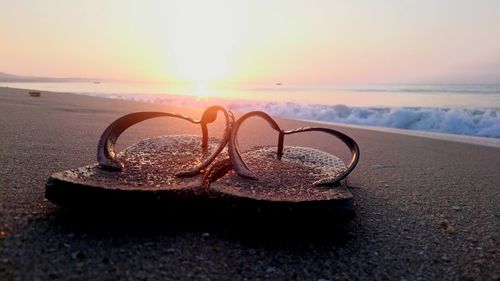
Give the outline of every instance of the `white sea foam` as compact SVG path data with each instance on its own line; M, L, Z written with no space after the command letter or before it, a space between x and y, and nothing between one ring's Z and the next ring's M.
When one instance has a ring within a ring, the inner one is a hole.
M464 135L500 138L500 108L480 109L449 108L413 107L354 107L343 105L302 104L291 102L270 102L222 99L212 98L208 100L187 96L161 95L121 94L93 94L85 93L85 95L99 96L103 97L173 105L188 107L204 107L214 104L220 104L236 112L246 112L256 110L262 110L272 115L286 118L338 123L422 131Z

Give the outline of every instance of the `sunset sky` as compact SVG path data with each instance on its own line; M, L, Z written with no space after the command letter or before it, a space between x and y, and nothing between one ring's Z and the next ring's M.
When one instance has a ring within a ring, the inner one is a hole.
M278 81L297 84L374 83L500 83L500 1L415 0L353 1L289 1L102 1L98 0L74 1L48 1L1 1L0 6L0 72L23 75L103 78L139 81L163 81L168 82L197 81L229 83L266 83Z

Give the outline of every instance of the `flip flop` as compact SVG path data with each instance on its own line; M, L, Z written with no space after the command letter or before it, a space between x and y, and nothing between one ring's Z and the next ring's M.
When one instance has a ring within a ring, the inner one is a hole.
M358 162L360 153L358 145L352 138L341 132L329 128L313 127L306 127L288 131L283 130L267 113L259 111L255 111L244 114L236 121L229 141L228 150L230 158L214 163L206 174L204 179L206 187L211 197L220 199L219 201L228 203L233 209L249 213L278 214L282 216L290 215L294 217L301 215L308 217L311 213L318 214L330 211L331 214L349 219L353 217L353 195L346 186L345 179L353 170ZM327 152L311 148L294 146L284 146L284 136L288 135L314 131L326 133L339 139L349 148L351 156L347 165L338 157ZM237 138L240 127L250 117L259 117L264 119L279 135L277 146L257 146L241 154L238 145Z
M200 120L195 120L181 114L161 112L137 112L120 117L109 125L103 133L99 141L97 149L97 163L78 168L52 174L46 184L46 198L59 205L69 207L83 207L89 209L99 206L144 206L177 204L178 200L203 198L203 172L219 155L228 142L234 119L233 115L220 106L212 106L205 110ZM169 135L142 140L119 153L115 152L115 145L118 138L126 129L135 124L145 120L159 117L172 117L188 121L194 124L200 124L202 131L202 136L190 135ZM223 113L225 120L225 129L221 139L209 137L207 124L214 122L219 111Z

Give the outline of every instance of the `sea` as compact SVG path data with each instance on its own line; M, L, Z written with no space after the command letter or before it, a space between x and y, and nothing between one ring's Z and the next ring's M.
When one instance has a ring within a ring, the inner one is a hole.
M294 85L282 83L259 85L242 84L230 86L207 86L203 84L190 84L176 85L160 83L99 82L89 82L9 83L0 83L0 87L8 87L62 92L115 99L133 100L142 102L166 104L187 107L205 107L215 104L225 106L235 112L245 112L262 109L272 115L293 119L349 125L366 126L370 128L389 128L407 131L419 131L500 139L500 84L374 84L352 85Z

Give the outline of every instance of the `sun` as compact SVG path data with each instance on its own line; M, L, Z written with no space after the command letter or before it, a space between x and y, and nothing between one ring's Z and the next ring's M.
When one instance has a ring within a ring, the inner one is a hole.
M234 68L235 51L242 33L243 28L240 14L231 1L224 2L200 1L179 1L171 12L166 16L165 25L160 27L164 29L165 36L163 45L167 54L167 62L169 67L176 76L177 80L198 85L223 81L229 78Z
M199 99L205 99L209 97L209 93L207 88L207 84L203 82L197 82L195 85L194 95Z

